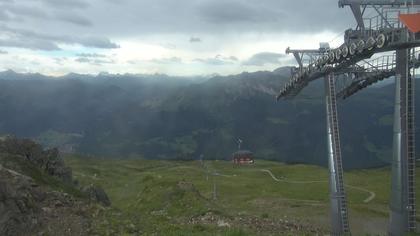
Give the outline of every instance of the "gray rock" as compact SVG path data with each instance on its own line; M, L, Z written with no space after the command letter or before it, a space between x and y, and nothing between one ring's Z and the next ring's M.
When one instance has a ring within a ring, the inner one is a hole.
M90 199L98 202L105 206L109 206L111 205L111 201L110 201L108 196L105 191L101 188L96 186L90 185L92 186L84 187L82 190L82 192L89 196Z
M8 137L0 142L0 152L2 152L20 156L45 172L50 175L58 178L64 182L69 184L73 184L71 169L65 165L64 161L60 155L58 149L54 148L53 149L43 150L42 146L36 143L29 139L19 139L12 137Z
M89 235L90 220L89 218L89 203L84 199L80 199L70 194L55 190L56 186L50 186L48 181L44 182L40 181L36 183L30 176L36 179L40 176L43 180L48 175L56 178L76 190L77 183L72 177L72 173L70 168L66 166L57 149L43 150L43 147L28 139L17 139L13 137L10 137L0 140L0 235ZM90 198L101 203L107 207L111 204L108 197L102 188L90 186L85 191Z
M31 178L6 168L0 165L0 235L10 236L19 235L88 235L89 219L86 218L89 213L86 203L76 200L71 196L62 192L52 191L47 188L36 185Z
M39 210L35 203L39 195L36 189L32 187L33 180L29 178L11 170L5 168L0 165L0 235L14 235L18 234L17 228L23 227L29 230L32 228L30 219L30 215Z
M64 160L60 157L58 149L54 148L49 150L44 151L43 163L45 163L43 167L46 173L47 173L52 176L58 177L60 179L64 182L69 184L73 184L72 176L72 172L70 168L66 166L65 165Z

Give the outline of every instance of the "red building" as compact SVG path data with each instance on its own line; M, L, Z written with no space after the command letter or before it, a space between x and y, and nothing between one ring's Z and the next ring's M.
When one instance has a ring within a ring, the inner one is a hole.
M236 164L253 164L254 162L254 160L253 153L249 151L243 150L239 151L238 151L234 153L233 154L233 163Z

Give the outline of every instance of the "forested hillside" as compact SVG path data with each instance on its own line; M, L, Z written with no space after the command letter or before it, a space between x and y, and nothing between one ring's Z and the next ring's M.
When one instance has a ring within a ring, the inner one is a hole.
M209 159L227 159L237 148L236 140L240 137L244 141L243 147L256 153L258 158L277 160L293 163L299 162L326 165L325 119L322 81L314 82L295 100L276 102L274 96L288 76L289 68L280 68L273 72L244 73L225 77L217 76L209 79L201 78L183 78L160 75L117 75L101 74L94 76L71 74L63 77L51 78L36 74L18 74L8 70L0 74L0 132L5 135L13 134L19 137L28 137L36 139L48 147L57 146L63 151L114 157L160 159L195 159L202 154ZM339 110L344 163L346 168L368 167L384 165L391 157L392 140L393 86L389 85L371 88L339 103Z

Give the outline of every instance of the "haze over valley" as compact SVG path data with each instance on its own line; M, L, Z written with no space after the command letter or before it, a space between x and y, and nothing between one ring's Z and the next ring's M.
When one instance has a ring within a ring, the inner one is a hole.
M207 78L174 77L163 75L122 75L100 74L96 76L70 74L63 77L53 78L35 74L19 74L9 70L0 74L0 101L3 117L0 123L0 132L4 134L14 134L18 137L35 139L46 147L57 147L64 152L104 156L102 157L196 160L202 154L208 159L228 160L237 148L236 139L240 138L244 141L243 147L254 152L258 158L291 163L302 163L326 166L326 141L317 137L326 130L323 107L323 84L317 82L306 89L296 100L276 102L274 97L291 72L288 67L269 72L244 73L232 76ZM342 118L344 168L367 168L387 165L391 157L393 100L393 83L372 88L339 103L339 113Z

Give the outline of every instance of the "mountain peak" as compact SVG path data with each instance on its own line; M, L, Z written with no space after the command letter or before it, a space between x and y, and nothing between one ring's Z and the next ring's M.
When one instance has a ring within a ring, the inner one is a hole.
M5 75L17 75L18 73L11 69L10 69L0 72L0 74Z

